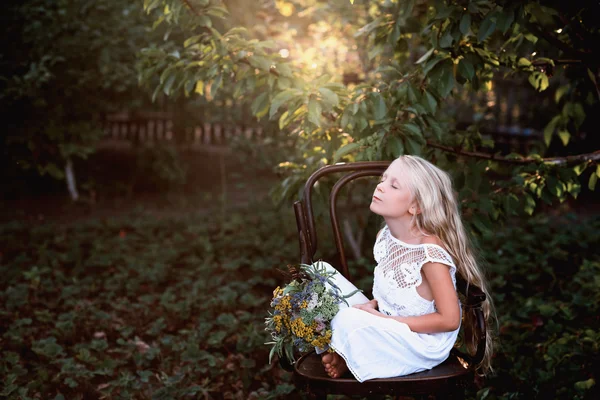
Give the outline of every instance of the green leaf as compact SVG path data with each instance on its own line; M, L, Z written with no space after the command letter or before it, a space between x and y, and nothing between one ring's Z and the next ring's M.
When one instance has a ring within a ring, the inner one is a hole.
M441 97L447 97L455 86L455 81L453 73L453 63L448 60L439 64L433 69L429 75L429 78L432 85L437 91Z
M538 39L538 37L530 33L526 33L522 35L524 36L523 37L529 41L534 44L537 43Z
M560 138L564 146L567 146L569 142L569 140L571 136L569 132L567 130L563 129L558 131L558 135Z
M323 99L326 104L331 107L335 107L339 105L339 100L338 95L329 89L322 87L319 90L319 91L323 97Z
M191 45L195 44L201 39L202 35L197 35L193 36L184 41L184 48L186 48L190 46Z
M267 59L266 57L260 56L253 56L249 58L249 63L250 61L251 65L264 71L269 71L272 64L271 60Z
M442 61L449 59L451 57L446 53L438 53L438 54L429 60L423 67L423 72L424 74L428 74L436 65Z
M582 172L586 169L588 165L587 162L584 162L574 167L573 170L577 176L580 176ZM597 173L600 173L600 164L598 167Z
M358 37L363 35L367 35L381 24L383 17L379 17L374 20L361 28L354 34L354 37Z
M473 64L467 59L465 58L461 58L458 65L458 70L461 75L466 79L468 80L472 80L474 76L475 72Z
M272 118L283 104L287 102L295 96L300 95L299 91L295 90L284 90L276 95L272 101L270 106L269 117Z
M216 6L210 6L210 7L206 9L206 13L213 16L220 18L224 18L229 15L229 12L225 8Z
M531 66L531 61L523 57L521 57L518 61L517 65L520 67L527 67Z
M547 75L545 73L539 72L538 73L537 71L530 74L528 79L531 85L540 92L544 90L548 87L549 83Z
M547 125L544 129L544 141L547 147L548 146L549 146L551 141L552 135L553 135L557 125L561 118L560 114L553 117L553 118Z
M213 98L217 96L218 91L222 86L223 80L222 82L223 76L222 75L218 75L212 83L211 86L211 92L210 90L211 95Z
M163 87L163 91L167 96L171 94L170 93L172 87L174 83L176 78L176 74L174 73L170 75L169 75L165 82Z
M401 129L410 135L418 137L422 135L422 132L420 127L414 123L410 122L401 125Z
M479 41L482 42L492 34L496 28L496 23L491 17L491 13L486 16L486 17L482 22L479 27L479 28L477 36Z
M373 93L372 97L373 99L373 111L374 117L377 121L378 120L384 119L387 113L387 107L385 101L383 97L380 93Z
M420 64L426 61L433 53L435 49L433 48L432 48L429 50L422 56L416 61L416 64Z
M523 196L525 200L525 203L524 210L527 214L532 215L535 209L536 204L535 201L531 195L527 193L524 193Z
M281 76L289 78L293 78L295 76L294 75L289 65L285 63L281 62L277 64L276 63L276 68L275 68Z
M419 97L417 89L409 82L407 85L407 94L409 103L414 105L415 104L419 102Z
M406 141L406 147L408 151L408 154L413 155L421 155L421 147L417 142L417 141L412 138L408 137L410 138L406 138L405 143Z
M436 119L425 115L425 119L432 130L436 138L436 139L441 140L444 133L441 127Z
M548 76L544 73L540 73L541 77L541 80L539 90L542 91L546 90L548 88L549 84Z
M593 72L588 68L587 67L587 72L590 79L594 84L595 85L597 86L596 78Z
M548 189L554 196L559 197L561 196L562 192L561 187L558 180L554 177L549 175L546 179L546 185Z
M555 101L557 104L559 103L561 98L569 91L570 87L571 86L567 84L567 85L560 86L556 91L555 94Z
M212 27L212 21L208 16L204 15L199 15L196 20L200 26L205 27Z
M387 146L388 152L392 157L396 158L404 154L404 145L401 139L396 136L389 136L387 140Z
M595 387L595 380L592 378L589 379L584 381L579 381L574 384L575 389L579 390L580 391L585 391L591 389L594 385Z
M401 32L399 24L401 21L399 18L394 25L394 26L391 33L388 37L388 43L393 46L394 46L400 37L401 33Z
M341 158L350 153L360 148L360 144L355 142L351 143L349 143L339 149L334 153L333 162L338 162Z
M465 36L469 33L471 25L471 16L469 13L465 13L461 18L460 23L460 29L461 33Z
M343 129L348 126L351 116L351 112L349 108L346 108L343 113L342 116L340 124L340 128Z
M427 101L424 102L428 110L432 115L436 113L437 109L437 101L433 95L429 92L425 90L423 98Z
M260 113L266 108L268 112L268 92L264 92L257 96L251 105L251 110L252 114L256 116Z
M440 39L439 44L440 48L447 48L451 47L452 44L454 39L453 38L452 33L450 29L447 29Z
M369 60L371 60L383 52L384 48L385 47L381 44L379 44L374 46L373 46L367 53Z
M310 98L308 105L308 120L315 125L320 127L321 125L321 115L322 109L321 105L316 99L312 98Z
M596 174L591 174L588 183L588 188L592 191L594 191L598 179L598 175Z
M504 34L506 33L512 24L514 20L515 14L513 10L507 9L509 10L505 10L498 15L497 24L499 30Z

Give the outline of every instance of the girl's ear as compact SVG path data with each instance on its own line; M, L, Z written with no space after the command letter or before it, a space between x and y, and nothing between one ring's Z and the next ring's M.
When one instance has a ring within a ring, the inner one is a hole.
M413 204L409 209L409 213L412 215L417 215L421 213L421 211L417 204Z

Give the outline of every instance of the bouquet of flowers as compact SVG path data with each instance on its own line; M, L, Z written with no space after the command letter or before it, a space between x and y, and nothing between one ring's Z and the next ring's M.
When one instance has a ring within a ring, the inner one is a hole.
M331 321L339 310L339 305L353 295L359 290L343 295L331 278L338 272L334 270L328 270L322 263L318 262L312 265L302 264L296 267L290 267L293 280L282 288L278 286L273 293L273 298L270 304L273 309L266 321L266 329L271 335L273 341L265 344L272 345L269 357L269 363L276 352L280 357L284 355L290 362L294 362L293 350L295 348L301 352L307 352L316 347L318 354L328 350L332 335Z

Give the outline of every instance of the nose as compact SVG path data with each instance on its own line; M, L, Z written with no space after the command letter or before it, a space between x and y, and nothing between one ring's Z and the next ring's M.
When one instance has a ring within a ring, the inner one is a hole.
M376 187L376 191L382 192L383 194L383 182L380 182Z

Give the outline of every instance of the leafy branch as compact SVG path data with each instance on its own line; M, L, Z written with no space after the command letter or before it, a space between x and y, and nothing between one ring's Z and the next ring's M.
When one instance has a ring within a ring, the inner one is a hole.
M450 153L473 158L495 161L510 164L516 164L520 165L546 163L560 166L568 166L578 164L584 162L596 164L600 159L600 150L589 153L568 156L560 157L550 157L546 158L536 157L513 158L480 152L475 152L443 145L427 140L427 145Z

